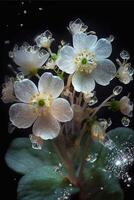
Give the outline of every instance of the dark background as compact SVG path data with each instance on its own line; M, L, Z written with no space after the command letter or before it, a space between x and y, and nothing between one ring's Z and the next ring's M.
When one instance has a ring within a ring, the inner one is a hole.
M71 37L66 28L71 20L75 20L79 17L89 26L89 30L94 30L99 37L107 37L111 34L115 35L115 40L113 43L113 49L112 58L117 58L121 50L124 49L130 53L131 57L132 67L134 64L134 4L132 1L88 1L74 2L70 1L66 2L60 1L23 1L24 5L19 1L0 1L0 86L4 81L5 74L13 75L11 71L6 65L13 63L8 56L8 52L13 48L14 44L22 44L22 42L26 41L32 44L35 37L37 35L48 29L52 32L57 41L56 44L62 39L67 41L71 41ZM2 162L0 162L1 170L0 184L2 189L4 192L4 197L0 199L11 199L16 200L16 191L17 183L20 177L14 172L7 167L4 161L4 155L9 145L13 138L20 137L20 130L16 130L12 135L8 134L8 111L9 105L0 102L0 117L1 115L0 124L0 145L1 149L0 156L2 158ZM111 86L108 86L107 89L98 86L97 91L98 97L101 102L104 99L112 92L111 89L116 85L120 83L116 81L111 83ZM125 200L133 199L134 191L134 185L132 182L132 186L129 188L122 184L125 194ZM131 97L134 101L134 84L132 82L124 88L124 93L126 96L130 90L131 93ZM118 115L114 114L113 125L114 127L122 125L120 122L121 116L120 112ZM132 118L130 125L134 129L133 120ZM132 177L134 174L134 170L131 168ZM4 43L9 39L9 45ZM24 14L24 10L26 10L27 14ZM22 135L26 134L22 130ZM21 28L20 24L24 24ZM44 9L42 11L38 8ZM106 113L105 113L108 117L110 116Z

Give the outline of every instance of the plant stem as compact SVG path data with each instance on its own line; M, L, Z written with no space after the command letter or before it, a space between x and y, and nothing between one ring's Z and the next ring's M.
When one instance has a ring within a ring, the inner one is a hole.
M72 163L73 163L68 156L66 152L65 154L66 150L63 148L63 144L62 146L62 150L60 147L61 147L57 142L53 142L53 144L57 153L62 161L64 165L68 172L68 178L71 183L76 186L78 185L78 180L75 174L75 171Z
M112 97L116 96L113 94L111 95L107 98L98 106L90 117L93 118L98 111L103 107L104 107L108 100L109 101Z

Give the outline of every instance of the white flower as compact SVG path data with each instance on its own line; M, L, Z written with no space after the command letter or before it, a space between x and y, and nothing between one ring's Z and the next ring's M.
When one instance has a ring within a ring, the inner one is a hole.
M15 63L19 66L20 66L20 70L26 75L33 75L37 74L38 69L45 63L49 56L49 53L43 49L41 51L39 47L35 46L30 46L29 44L25 43L20 47L20 48L16 45L12 52L10 52L10 55L13 59Z
M54 40L52 37L52 33L48 30L45 31L45 32L39 35L35 38L35 43L36 41L37 46L46 48L50 48L51 44Z
M74 87L75 90L79 92L81 91L87 93L85 92L90 92L94 90L95 86L95 81L99 84L104 86L109 84L112 79L114 78L116 71L116 69L114 63L108 59L107 59L110 55L112 51L112 47L110 42L106 39L102 38L97 41L97 36L93 35L87 35L84 33L80 33L73 35L73 44L74 48L70 46L65 46L60 50L59 55L59 56L56 62L59 68L69 74L74 74L72 78L72 83Z
M16 97L14 95L14 78L12 77L9 78L9 76L6 81L5 79L5 83L3 85L2 94L2 98L1 98L4 103L10 103L15 101L16 99Z
M13 125L14 125L19 128L27 128L31 126L33 123L33 134L46 140L48 139L52 139L58 136L58 135L60 131L60 126L59 122L64 122L69 121L71 120L73 116L73 112L68 101L62 98L57 98L61 93L62 92L64 87L64 83L62 79L61 80L58 76L54 76L50 73L45 73L39 78L38 89L36 86L32 81L28 79L24 79L20 81L15 82L14 88L16 97L20 100L20 103L16 103L11 106L9 112L10 119Z
M74 20L76 21L72 21L69 23L69 27L68 30L73 34L80 33L81 32L85 32L87 30L88 26L87 26L83 23L81 19L77 18L79 19Z
M120 66L117 72L117 76L121 82L125 84L129 84L131 80L132 82L133 78L134 77L132 77L134 72L133 68L128 66Z
M132 117L133 105L131 101L130 103L130 99L126 96L125 96L121 98L119 102L119 105L121 113L129 117Z

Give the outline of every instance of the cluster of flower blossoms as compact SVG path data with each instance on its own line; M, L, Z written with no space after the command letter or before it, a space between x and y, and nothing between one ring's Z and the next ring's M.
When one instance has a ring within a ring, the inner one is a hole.
M72 46L68 45L61 45L57 53L53 53L50 48L53 41L52 34L48 30L35 38L36 45L31 47L28 43L24 43L21 47L15 46L12 52L10 52L10 56L18 67L18 70L24 73L24 78L11 79L4 86L2 93L2 100L6 103L15 101L16 103L11 106L9 112L10 120L15 127L22 128L27 128L33 125L33 134L45 140L57 137L60 132L61 128L60 122L65 122L70 121L74 118L78 118L75 113L77 113L76 108L83 114L82 108L84 109L92 104L91 101L94 96L94 91L96 83L103 86L109 85L110 81L115 77L118 77L121 82L127 84L132 80L133 70L127 62L126 56L122 64L118 59L119 68L117 71L114 63L109 58L112 52L111 40L104 38L99 39L94 32L86 32L88 27L79 19L70 23L68 28L72 36ZM127 116L132 116L133 105L130 102L129 97L123 97L119 102L121 112ZM75 102L75 107L73 101L75 92L82 94L84 103L83 107L80 106L81 99ZM38 87L29 79L33 76L39 77ZM63 80L64 76L66 78L65 73L68 74L67 82L65 86ZM46 70L40 77L39 75L39 69ZM72 93L73 98L69 99L64 99ZM85 117L81 118L85 120Z

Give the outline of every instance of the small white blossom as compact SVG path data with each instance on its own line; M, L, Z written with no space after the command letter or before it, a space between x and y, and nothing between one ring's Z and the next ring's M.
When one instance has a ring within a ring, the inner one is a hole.
M133 108L133 104L127 96L125 96L121 98L119 102L120 109L121 113L129 117L132 117Z
M45 32L39 35L35 38L35 41L38 47L50 48L51 44L54 40L54 38L52 38L52 33L48 30L45 31Z
M83 23L81 19L77 18L79 19L74 20L76 21L71 21L69 24L68 30L69 30L71 34L77 34L75 33L85 32L87 30L88 26L87 26Z
M19 128L27 128L31 126L33 123L33 134L45 140L50 139L57 137L60 131L60 126L59 122L66 122L71 120L73 116L73 112L68 101L62 98L56 98L60 95L64 88L64 84L63 80L58 77L46 72L40 77L38 85L38 89L36 86L31 80L27 79L20 80L15 82L14 87L16 97L20 100L20 103L16 103L11 106L9 112L10 120L12 124Z
M105 86L109 84L111 80L115 77L116 71L115 65L114 64L111 60L107 59L111 54L112 50L112 47L110 42L106 39L102 38L97 41L97 36L95 35L88 35L84 33L73 34L73 47L67 45L61 48L59 52L59 56L56 62L59 68L63 71L69 74L73 74L72 81L74 88L77 92L82 92L87 93L93 91L95 87L95 81L99 84Z
M131 80L132 81L133 80L133 76L132 78L134 72L133 68L129 66L122 66L124 65L120 66L117 72L117 76L121 82L125 84L129 84Z
M4 103L11 103L15 101L16 99L15 95L14 94L14 78L12 77L9 78L8 77L6 81L5 79L5 83L3 85L2 94L2 98L1 98Z
M41 51L39 47L35 46L30 46L29 44L25 43L20 47L19 47L16 45L13 50L13 52L10 52L10 57L12 57L14 62L20 67L19 69L26 75L33 75L37 74L38 69L45 63L49 56L49 53L43 49Z

